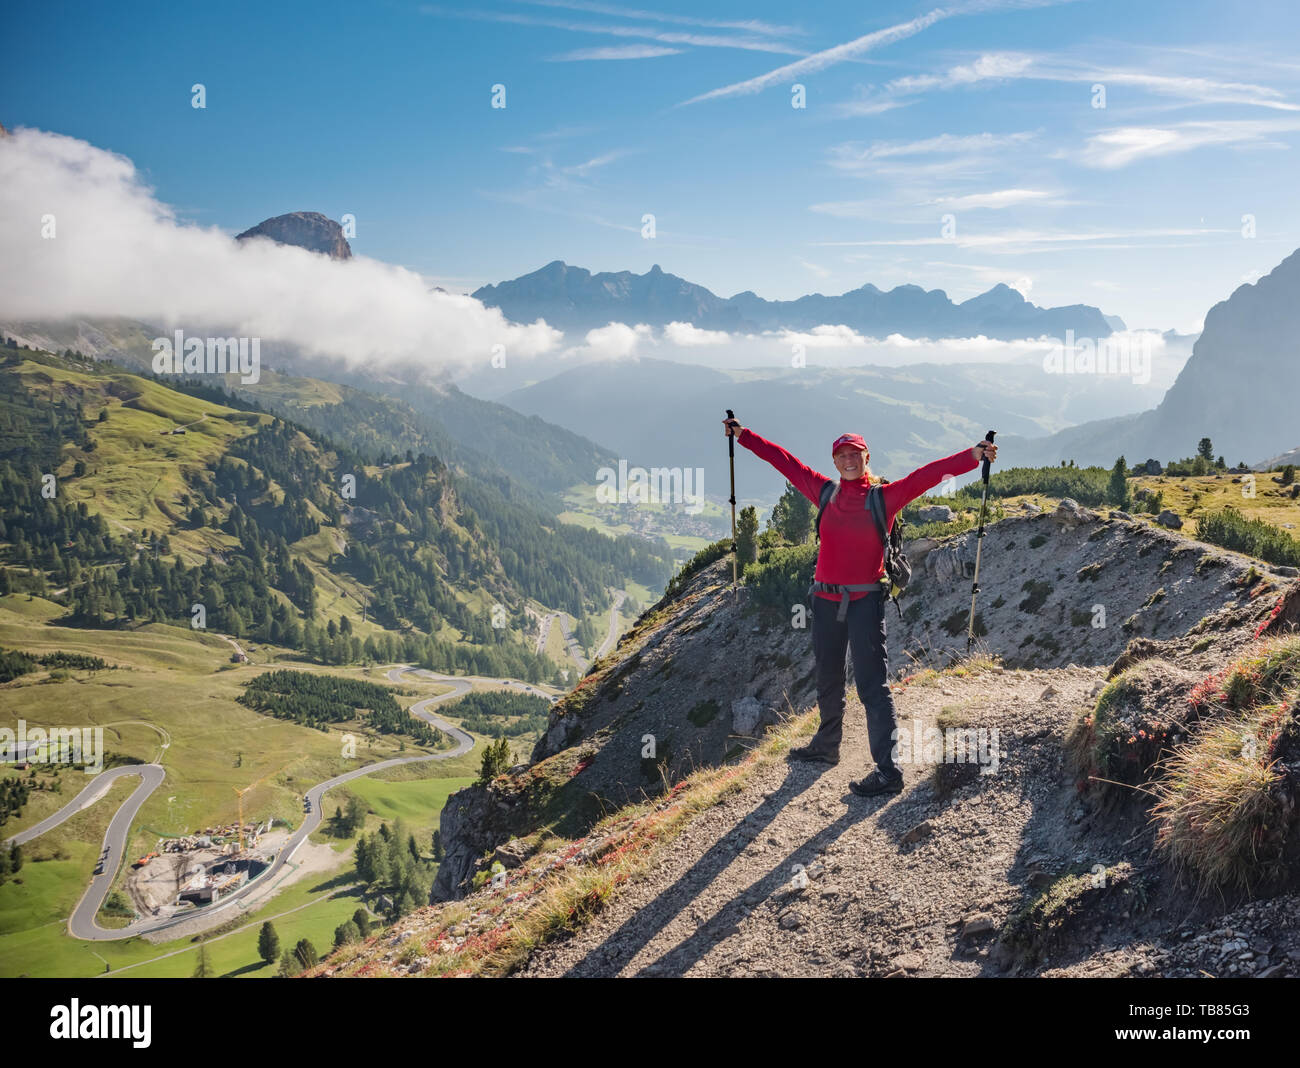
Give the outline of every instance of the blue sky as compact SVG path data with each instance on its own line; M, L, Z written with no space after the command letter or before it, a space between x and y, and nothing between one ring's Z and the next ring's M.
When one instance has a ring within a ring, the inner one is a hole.
M1295 145L1300 135L1300 11L1289 3L998 3L652 4L492 1L481 4L7 4L5 64L0 68L0 123L52 130L127 156L181 218L237 232L269 216L300 209L357 217L356 252L408 267L457 292L522 274L555 259L597 270L662 268L728 296L749 288L769 299L911 282L964 299L1005 280L1040 304L1092 303L1136 326L1194 330L1211 304L1270 269L1300 243ZM206 86L207 108L190 107L190 86ZM491 107L492 85L506 86L506 108ZM805 86L806 108L791 107L793 84ZM656 216L655 238L641 236L644 213ZM1243 237L1243 215L1254 216L1255 237Z

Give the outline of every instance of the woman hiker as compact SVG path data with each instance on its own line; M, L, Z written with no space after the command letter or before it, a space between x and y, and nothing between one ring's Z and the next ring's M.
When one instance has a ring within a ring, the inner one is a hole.
M888 586L884 571L884 548L866 504L867 487L880 482L868 469L869 450L860 434L842 434L832 444L832 458L840 477L821 519L812 611L812 635L821 726L807 746L790 751L793 759L838 764L845 706L846 647L852 650L856 688L866 712L871 754L876 766L866 778L849 783L851 791L862 796L901 792L904 776L892 759L896 728L895 710L887 680L885 608ZM888 530L897 512L946 478L972 471L985 459L996 460L997 446L988 440L921 467L902 479L882 485ZM824 486L830 481L782 448L731 419L723 419L725 433L775 467L801 493L817 506Z

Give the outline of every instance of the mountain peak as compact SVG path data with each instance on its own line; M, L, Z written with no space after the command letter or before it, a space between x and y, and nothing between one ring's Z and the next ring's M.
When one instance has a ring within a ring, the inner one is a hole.
M343 260L352 258L352 252L339 224L319 212L294 212L268 219L237 235L235 240L242 241L257 237L266 237L279 244L288 245L327 255L332 259Z
M987 291L961 303L960 307L970 309L1010 310L1019 309L1028 303L1021 292L1005 283L999 282Z

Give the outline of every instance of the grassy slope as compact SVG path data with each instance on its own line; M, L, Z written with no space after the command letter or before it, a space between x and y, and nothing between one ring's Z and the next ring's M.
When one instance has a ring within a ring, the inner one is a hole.
M156 624L127 632L104 632L41 624L62 612L55 604L23 595L0 597L0 646L38 653L59 649L101 656L117 669L99 673L73 672L61 683L42 670L0 686L0 723L14 726L20 717L33 725L104 726L106 750L148 761L159 759L163 731L171 744L161 755L168 779L146 802L134 824L127 854L130 858L152 849L160 833L182 833L236 819L236 789L264 780L245 795L245 819L274 815L298 825L303 788L347 769L398 754L399 741L382 735L360 741L357 761L340 757L343 725L327 734L257 714L234 701L246 680L267 668L266 664L229 665L230 647L217 636ZM89 881L109 818L139 781L127 778L84 812L23 848L28 859L19 878L0 887L0 975L91 975L103 970L103 961L65 933L65 919ZM456 759L384 772L386 782L364 779L326 795L328 805L343 805L352 789L375 808L370 824L401 814L426 849L446 795L466 784L477 770L478 756L474 752ZM38 774L43 782L61 781L61 793L34 791L21 817L5 824L4 835L14 834L59 809L87 784L86 774L70 770ZM175 947L133 940L90 947L115 967L159 956ZM330 879L312 878L304 888L291 888L258 910L268 915L307 901L317 902L341 887ZM355 902L337 917L338 904L305 910L294 922L307 924L324 949L335 927L355 908ZM310 667L316 670L379 682L383 673ZM189 975L194 966L175 956L160 974ZM248 956L237 939L228 939L232 952ZM439 693L442 687L419 687L421 695ZM405 755L419 751L408 743ZM401 697L406 706L418 697Z

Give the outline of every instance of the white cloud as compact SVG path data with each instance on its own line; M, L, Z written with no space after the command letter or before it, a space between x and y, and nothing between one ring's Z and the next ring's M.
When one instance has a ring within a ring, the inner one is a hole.
M806 331L787 330L771 332L765 332L765 336L774 336L790 344L801 343L810 348L860 348L866 345L869 339L845 324L823 324Z
M673 321L662 328L665 339L674 344L684 347L710 345L729 344L732 337L725 331L720 331L701 329L690 323Z
M690 104L712 99L753 94L777 84L788 84L791 80L814 73L877 48L912 36L957 12L943 9L936 9L922 16L875 31L816 53L753 78L718 88L688 99L682 104Z
M502 344L511 358L527 358L556 349L563 336L543 322L518 326L468 296L430 292L428 280L409 270L364 257L343 261L262 240L239 243L221 230L184 224L152 194L128 159L73 138L33 129L20 129L0 142L0 316L36 320L83 316L123 316L197 333L209 326L246 336L294 343L308 354L341 358L353 364L378 363L432 369L489 361L493 345ZM55 216L55 238L41 238L42 216Z
M1196 104L1241 104L1288 111L1300 110L1300 106L1287 101L1281 92L1270 87L1246 82L1223 81L1197 76L1160 74L1114 66L1105 67L1077 59L1067 54L1039 54L1015 52L988 52L980 55L972 62L955 66L938 73L905 76L888 82L879 93L835 105L841 115L872 114L898 103L900 98L914 97L928 92L970 88L997 81L1028 79L1085 85L1127 86Z
M902 142L877 141L865 146L857 142L846 142L831 147L829 162L832 167L853 174L879 173L885 170L884 163L917 156L952 156L954 161L941 165L959 171L967 168L971 159L984 156L1026 143L1036 136L1031 130L1001 134L985 132L971 135L944 134L924 139Z
M1021 189L1005 189L986 193L936 198L925 203L949 210L992 209L997 210L1024 204L1060 204L1053 193L1041 190Z
M1214 145L1249 144L1260 146L1277 147L1279 142L1267 140L1270 135L1300 129L1300 120L1223 120L1219 121L1193 122L1164 127L1119 127L1091 136L1079 157L1086 165L1101 169L1116 169L1142 159L1183 152Z
M971 233L960 228L952 238L942 236L872 240L812 242L818 246L841 247L871 246L896 247L942 246L984 248L997 252L1034 249L1061 244L1074 245L1083 243L1157 237L1199 237L1211 234L1238 233L1236 230L1207 228L1191 229L1156 229L1127 231L1081 232L1018 230L993 233Z
M756 20L731 21L708 19L635 9L606 4L587 2L580 0L522 0L535 6L565 9L676 24L692 25L711 28L735 29L772 36L796 34L805 32L797 28L771 24Z
M1018 76L1029 70L1034 61L1032 56L1019 53L988 53L980 56L972 63L951 68L945 73L938 75L907 76L887 83L886 90L891 93L913 93L935 88L948 88L970 85L987 80L1011 78Z
M576 22L512 13L477 11L462 11L439 8L435 5L422 5L419 9L422 14L498 22L530 26L542 26L574 32L653 40L668 44L681 44L696 47L729 48L783 54L803 54L800 50L760 36L715 35L667 31L652 27L642 27L586 22Z
M580 177L585 177L593 170L608 164L626 156L633 154L635 150L617 150L591 159L583 163L561 168L563 173L576 175Z
M653 45L627 45L580 49L549 58L553 62L561 62L599 60L626 60L652 58L680 54L682 49Z
M643 343L653 343L653 329L647 324L641 323L633 326L618 322L611 322L605 326L586 332L584 344L565 351L564 355L582 360L605 359L621 359L636 356Z
M823 279L831 276L832 271L820 265L813 263L802 258L796 257L796 262L819 278Z
M910 182L911 188L900 188L888 196L880 196L869 200L826 202L809 205L809 210L839 218L888 220L897 221L911 208L930 208L942 212L950 212L985 209L996 210L1025 205L1046 205L1059 206L1071 203L1057 194L1042 190L1010 189L956 196L933 196L928 199L918 200L917 181ZM968 165L963 168L968 178L970 171ZM920 176L913 171L914 180Z

